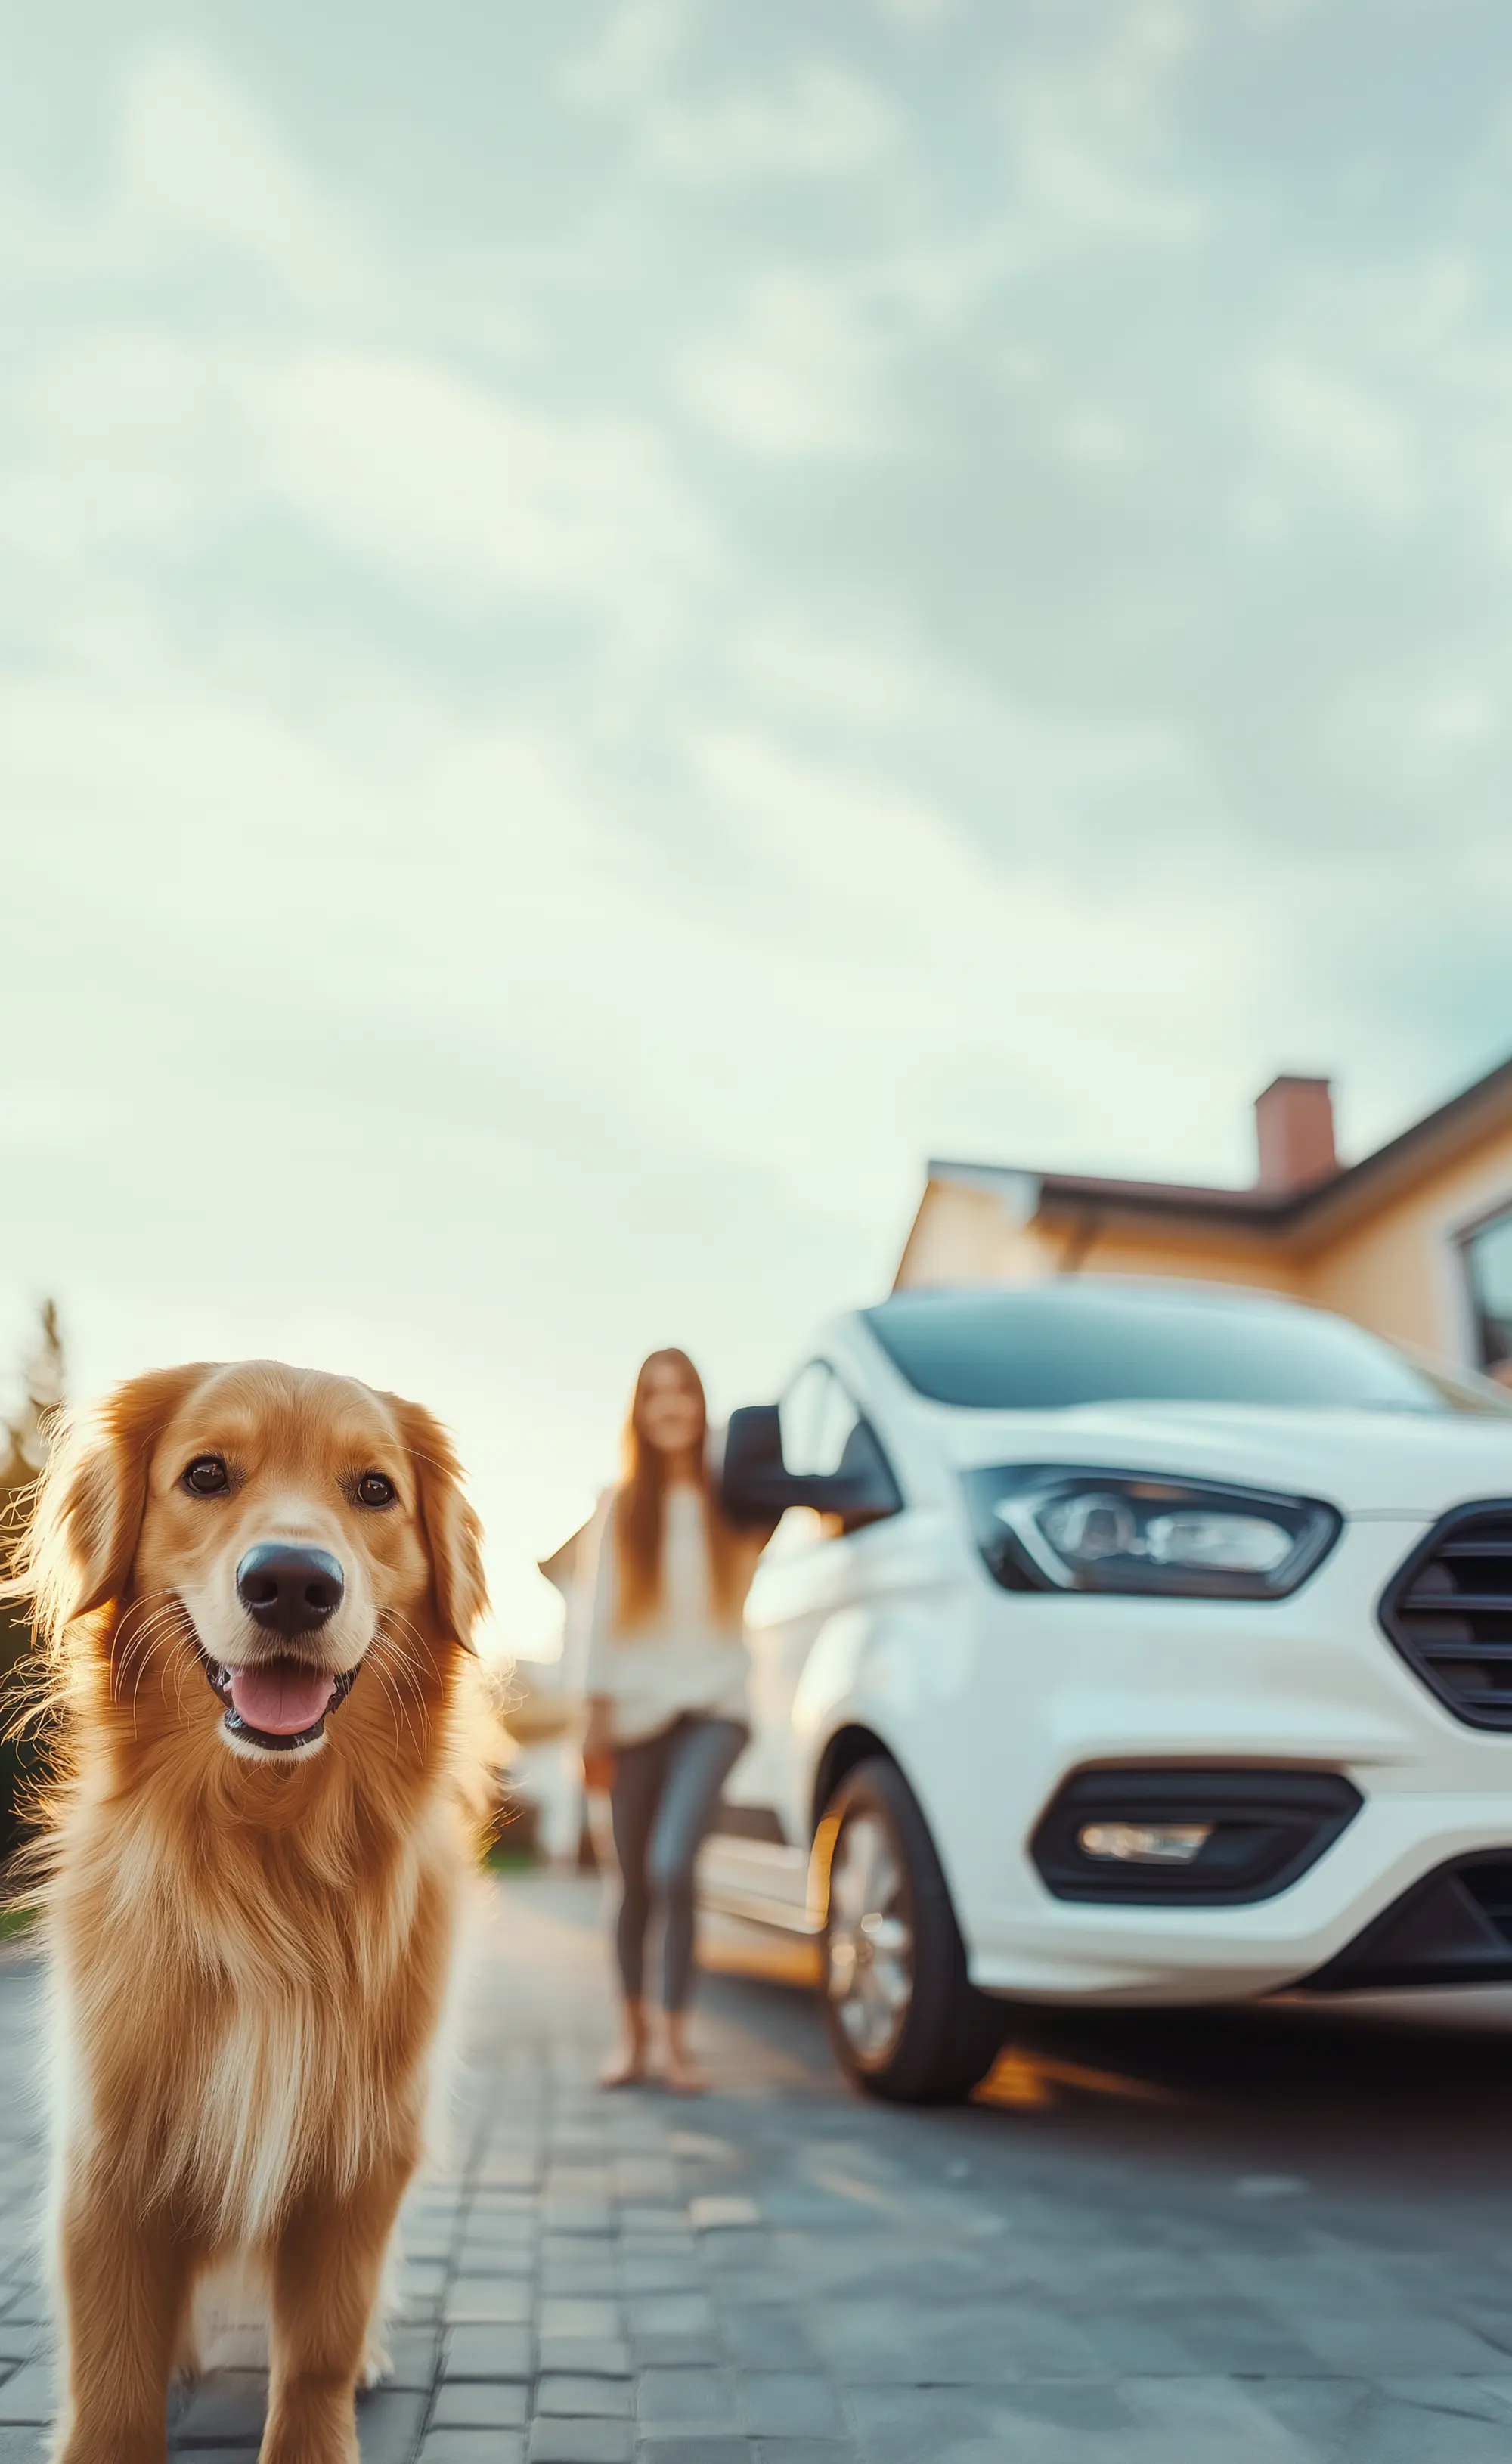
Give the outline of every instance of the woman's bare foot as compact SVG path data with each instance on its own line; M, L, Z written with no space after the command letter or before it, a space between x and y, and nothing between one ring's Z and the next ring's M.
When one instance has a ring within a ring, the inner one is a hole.
M662 2072L666 2086L675 2094L694 2096L708 2093L708 2079L690 2054L681 2025L669 2016Z
M598 2072L598 2083L602 2089L612 2090L643 2082L647 2075L644 2048L639 2051L624 2047L604 2061Z
M640 2082L647 2077L647 2035L644 2019L638 2010L626 2012L623 2043L618 2052L608 2057L598 2072L599 2085L605 2089L616 2089Z

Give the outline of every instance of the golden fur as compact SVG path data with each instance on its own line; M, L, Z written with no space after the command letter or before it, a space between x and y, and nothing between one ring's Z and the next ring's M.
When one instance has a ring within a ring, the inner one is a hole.
M67 2400L54 2453L61 2464L163 2464L166 2386L175 2367L192 2364L194 2296L230 2263L263 2280L272 2316L272 2380L262 2464L355 2464L354 2387L376 2349L384 2262L400 2200L421 2152L430 2075L494 1739L471 1678L470 1634L486 1605L476 1519L464 1498L449 1440L426 1411L349 1380L255 1363L185 1367L138 1378L63 1431L51 1456L14 1586L30 1598L62 1721L63 1753L39 1852L53 1993L56 2256L67 2352ZM330 1625L297 1645L307 1666L361 1675L314 1745L266 1753L230 1736L204 1662L254 1660L262 1641L236 1598L235 1569L248 1546L270 1537L319 1546L340 1558L347 1593ZM228 1493L195 1496L182 1483L186 1465L208 1453L229 1466ZM363 1506L354 1484L374 1468L398 1491L386 1511Z

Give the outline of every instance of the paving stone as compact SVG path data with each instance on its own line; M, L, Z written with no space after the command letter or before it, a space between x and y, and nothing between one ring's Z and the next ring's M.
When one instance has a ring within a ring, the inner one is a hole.
M260 2435L266 2413L267 2383L266 2372L230 2370L211 2373L185 2393L174 2428L178 2435L211 2442L239 2437L255 2439Z
M539 2311L539 2331L543 2341L617 2339L622 2329L621 2306L617 2299L557 2296L542 2299Z
M526 2440L524 2431L489 2430L432 2430L427 2433L420 2450L420 2464L526 2464Z
M659 2333L646 2335L637 2334L632 2341L637 2361L644 2367L679 2368L718 2368L727 2358L717 2335L711 2332L700 2334Z
M659 2435L642 2442L639 2452L640 2464L757 2464L756 2450L747 2438L733 2436L702 2436L683 2437ZM931 2458L931 2464L939 2464L939 2458ZM921 2456L913 2464L924 2464Z
M828 2301L816 2308L810 2328L821 2354L843 2381L864 2385L980 2384L1054 2375L1105 2377L1094 2347L1074 2322L1019 2301L909 2299L874 2297L864 2300Z
M1388 2315L1371 2320L1319 2318L1308 2322L1305 2342L1319 2359L1342 2375L1405 2377L1471 2376L1496 2369L1501 2355L1471 2330L1442 2317Z
M532 2280L527 2275L515 2277L460 2275L453 2278L444 2298L443 2314L449 2323L529 2324L533 2312L535 2297Z
M634 2435L630 2424L598 2418L578 2419L539 2416L531 2427L529 2449L530 2464L633 2464Z
M548 2211L553 2230L559 2233L569 2232L581 2236L607 2237L615 2231L615 2213L607 2201L579 2200L559 2200Z
M491 2324L459 2324L449 2329L444 2343L443 2366L446 2377L460 2379L528 2379L533 2365L533 2341L527 2329Z
M1508 2444L1506 2422L1492 2423L1477 2415L1466 2415L1447 2408L1430 2409L1370 2391L1355 2416L1344 2443L1335 2452L1349 2464L1505 2464Z
M779 2435L757 2438L755 2450L760 2464L854 2464L857 2453L853 2444L845 2439Z
M0 2424L46 2424L52 2421L55 2408L55 2374L51 2361L32 2361L11 2373L0 2387Z
M703 2292L705 2285L704 2270L695 2256L683 2257L679 2255L646 2257L626 2257L622 2255L619 2265L619 2283L625 2295L633 2297Z
M361 2464L410 2464L424 2427L427 2406L427 2397L403 2390L378 2389L359 2398L357 2412Z
M628 2376L631 2368L629 2345L621 2338L589 2339L572 2338L543 2338L539 2341L539 2367L542 2372L615 2377Z
M828 2381L813 2373L762 2372L744 2375L738 2382L739 2412L743 2428L762 2437L832 2438L844 2435L845 2425L838 2395Z
M638 2297L625 2302L626 2316L633 2335L711 2333L714 2325L715 2313L708 2293L700 2290Z
M536 2409L540 2415L561 2415L577 2418L596 2417L627 2418L633 2413L633 2385L629 2379L556 2374L542 2375L537 2387Z
M804 2321L791 2311L774 2306L725 2313L720 2317L719 2337L729 2359L743 2368L756 2370L802 2368L812 2362L813 2350Z
M652 2369L643 2372L638 2388L637 2409L643 2423L659 2426L676 2422L714 2430L734 2428L737 2420L734 2377L722 2371L704 2368L683 2369Z
M383 2387L405 2390L427 2390L436 2377L441 2337L436 2327L397 2325L390 2330L387 2339L390 2365L382 2383Z
M620 2261L618 2244L608 2239L570 2245L565 2255L559 2250L540 2254L539 2279L544 2294L553 2297L616 2298L620 2287Z
M526 2385L522 2382L448 2380L436 2390L430 2419L430 2428L494 2430L525 2427L529 2409Z
M704 2234L718 2233L734 2234L742 2229L757 2227L761 2221L761 2211L753 2198L746 2194L711 2193L695 2195L689 2203L689 2219L695 2232Z

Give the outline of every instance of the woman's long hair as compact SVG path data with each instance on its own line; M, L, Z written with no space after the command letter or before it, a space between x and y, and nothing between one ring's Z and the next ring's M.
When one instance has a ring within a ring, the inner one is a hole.
M742 1595L734 1535L723 1512L707 1460L708 1415L704 1386L690 1359L680 1348L664 1348L649 1354L640 1369L623 1436L623 1474L614 1507L618 1586L618 1624L626 1631L653 1617L664 1599L663 1548L668 1459L645 1439L641 1425L643 1401L650 1373L659 1368L673 1368L696 1400L699 1413L698 1449L708 1547L712 1607L722 1619L738 1617Z

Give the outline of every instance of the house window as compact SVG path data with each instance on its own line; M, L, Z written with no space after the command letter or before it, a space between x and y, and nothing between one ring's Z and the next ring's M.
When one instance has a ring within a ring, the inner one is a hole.
M1485 1373L1512 1386L1512 1211L1511 1207L1467 1235L1464 1247L1471 1294L1478 1364Z

